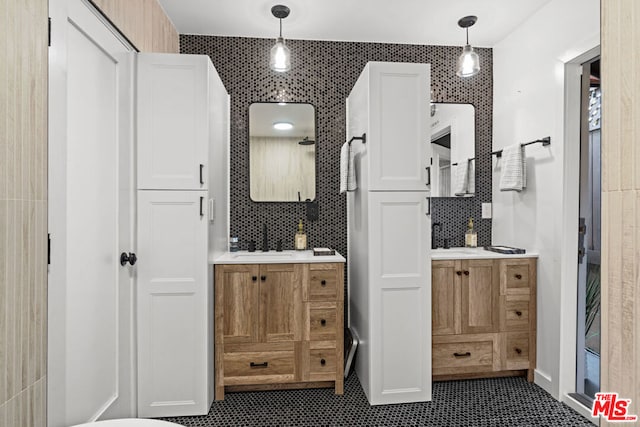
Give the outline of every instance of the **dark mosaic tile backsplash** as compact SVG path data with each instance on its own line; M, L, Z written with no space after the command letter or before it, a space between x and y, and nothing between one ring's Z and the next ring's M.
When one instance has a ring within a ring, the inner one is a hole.
M468 218L474 217L478 232L478 245L489 245L491 238L491 220L480 220L481 202L491 202L492 78L492 49L475 49L481 59L482 71L470 79L461 79L455 75L456 62L462 47L369 43L287 40L292 56L292 70L286 73L272 72L268 66L268 53L275 40L270 39L180 35L181 53L209 55L231 97L231 233L240 236L242 249L246 249L246 241L255 240L261 245L263 222L268 225L271 247L275 248L277 239L283 239L284 249L293 249L293 240L298 220L305 217L306 207L301 203L259 203L250 201L249 185L248 113L251 102L283 101L312 103L316 109L317 131L317 200L319 204L319 220L314 222L304 221L309 247L331 247L346 255L347 237L345 195L339 195L339 159L340 149L345 140L345 100L367 61L415 62L431 64L433 102L472 103L476 110L476 197L460 199L452 198L434 198L432 204L432 221L443 223L443 232L438 236L452 238L451 246L462 246Z

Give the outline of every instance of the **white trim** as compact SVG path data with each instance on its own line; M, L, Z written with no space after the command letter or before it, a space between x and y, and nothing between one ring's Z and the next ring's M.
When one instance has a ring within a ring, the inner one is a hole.
M560 397L576 391L576 358L577 300L577 261L579 197L580 163L580 116L581 90L580 75L583 63L595 58L600 54L599 39L595 45L573 59L565 62L564 124L564 146L562 220L561 253L561 305L559 387Z
M558 400L557 391L554 386L553 379L547 374L540 371L537 368L534 372L534 383L543 389L553 397Z

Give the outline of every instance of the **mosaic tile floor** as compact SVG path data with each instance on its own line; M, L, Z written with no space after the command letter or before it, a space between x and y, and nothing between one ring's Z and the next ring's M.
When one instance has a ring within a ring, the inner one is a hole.
M222 402L214 402L208 416L168 418L164 420L187 426L198 427L221 426L426 426L452 427L465 426L593 426L590 422L565 405L557 401L536 385L529 384L522 378L511 378L442 382L433 383L433 402L423 403L376 406L369 406L356 376L353 372L345 383L345 396L334 396L332 389L229 393Z

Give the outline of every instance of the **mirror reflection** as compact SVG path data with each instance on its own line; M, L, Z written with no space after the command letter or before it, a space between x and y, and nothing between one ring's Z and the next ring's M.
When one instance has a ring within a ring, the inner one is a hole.
M311 201L315 199L316 154L315 109L312 104L288 103L252 103L249 109L250 198L255 202L284 202Z
M431 136L432 152L431 197L472 197L475 191L475 107L469 104L433 103L431 107Z

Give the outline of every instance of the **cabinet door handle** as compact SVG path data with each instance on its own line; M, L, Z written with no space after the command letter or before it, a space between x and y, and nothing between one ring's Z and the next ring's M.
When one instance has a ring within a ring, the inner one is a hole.
M326 286L326 280L322 280L321 283L322 286Z
M456 275L461 276L462 275L462 271L456 271Z
M321 359L320 362L320 363L323 367L326 363L326 360L325 359Z
M250 362L250 367L253 368L264 368L268 367L268 362L258 363Z
M522 352L523 351L519 348L515 348L514 350L517 354L521 354Z
M326 321L325 319L321 319L320 323L321 323L322 326L325 326L326 325Z
M201 196L200 199L199 212L201 217L205 216L204 215L203 211L203 207L204 197Z
M457 352L452 355L457 358L470 357L471 355L471 353L470 352L462 353L457 353Z
M257 276L252 276L252 281L255 282L257 281Z
M431 167L426 167L427 175L427 179L426 184L427 186L431 185Z
M266 282L266 276L262 276L261 275L260 280L264 282L265 280Z
M522 312L520 311L515 311L515 314L520 317L522 314Z
M205 165L201 164L199 166L199 176L200 184L204 184L203 172L204 166Z
M470 273L468 273L470 272L465 270L464 273L465 276L469 276Z
M520 274L515 274L515 278L518 280L522 279L522 275Z

